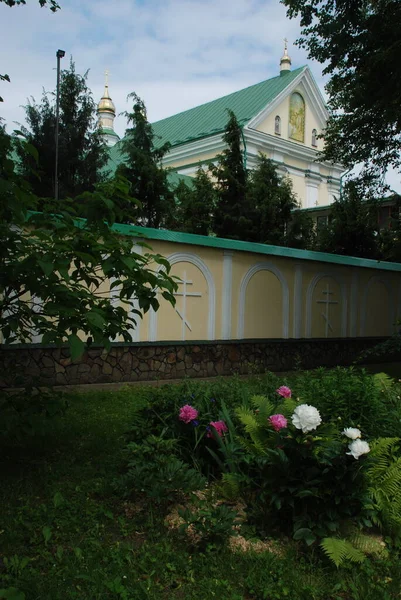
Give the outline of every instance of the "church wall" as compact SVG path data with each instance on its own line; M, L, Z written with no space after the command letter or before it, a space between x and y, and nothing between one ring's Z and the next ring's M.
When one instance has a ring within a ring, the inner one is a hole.
M303 145L309 148L320 150L323 148L323 140L319 139L318 138L316 147L312 146L312 130L316 129L318 133L321 133L321 129L319 123L314 114L310 106L308 106L305 96L301 88L293 91L301 94L305 101L305 131L304 142L300 142L292 139L289 136L289 122L290 100L290 96L286 97L256 128L258 130L276 137L288 140L298 145ZM281 120L281 135L275 134L275 120L276 116L279 116Z
M270 253L267 246L199 237L199 244L186 243L190 235L155 230L155 240L148 229L148 242L154 252L163 255L170 261L172 275L180 278L174 308L161 297L159 311L149 310L133 333L133 341L137 343L214 341L218 340L285 339L330 339L384 336L392 335L396 319L400 317L401 297L401 265L386 265L370 261L333 256L333 264L318 260L319 254L283 248ZM175 243L162 237L176 238ZM133 228L139 235L141 228Z
M149 311L142 321L136 341L193 341L197 340L289 338L325 338L385 336L391 334L401 301L401 273L343 265L339 256L339 264L335 264L219 248L212 248L154 240L150 240L153 250L167 257L172 263L171 274L180 278L176 307L171 307L163 298L158 312Z

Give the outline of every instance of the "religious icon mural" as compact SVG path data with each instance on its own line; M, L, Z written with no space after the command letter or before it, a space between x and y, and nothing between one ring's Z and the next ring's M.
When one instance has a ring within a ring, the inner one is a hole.
M290 99L289 116L289 138L297 141L304 142L305 126L305 103L303 97L298 93L296 92L291 95Z

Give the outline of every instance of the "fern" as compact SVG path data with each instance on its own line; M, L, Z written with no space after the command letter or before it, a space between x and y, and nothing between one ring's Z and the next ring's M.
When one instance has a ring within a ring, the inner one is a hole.
M223 473L221 482L218 485L218 490L222 497L230 501L237 500L240 494L241 484L241 478L238 474L232 473Z
M251 398L252 403L256 410L258 410L261 417L266 418L272 415L275 411L274 405L269 401L267 397L260 395L256 395Z
M294 412L296 407L297 407L297 403L294 399L290 398L287 398L283 400L283 402L277 407L276 408L276 412L282 414L288 419L291 417Z
M384 390L385 391L386 391L388 395L391 391L391 389L394 385L394 382L392 378L388 375L387 374L382 372L383 373L378 373L373 376L373 380L376 388L380 391Z
M323 538L320 544L321 547L325 553L332 561L338 567L346 561L346 560L357 563L362 563L366 557L364 553L353 545L350 541L333 537Z
M372 535L362 533L361 531L355 531L349 538L349 540L355 548L361 551L365 554L374 555L380 558L384 558L388 556L388 551L384 543L380 537Z
M373 518L374 522L382 528L389 531L394 536L399 536L401 529L401 457L397 456L399 450L400 438L381 438L372 443L369 459L369 465L366 474L368 485L368 494L373 503L376 514Z

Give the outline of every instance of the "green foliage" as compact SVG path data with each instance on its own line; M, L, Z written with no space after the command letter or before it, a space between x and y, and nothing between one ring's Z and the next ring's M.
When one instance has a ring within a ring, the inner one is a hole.
M366 473L366 477L368 488L368 494L372 504L372 520L383 529L384 532L391 535L398 544L401 540L401 471L400 438L379 438L372 443L371 450L368 461L368 467Z
M48 419L52 419L57 416L64 414L67 404L63 394L59 393L57 395L50 390L40 388L36 389L27 387L21 390L11 391L0 390L0 412L2 424L0 432L0 437L16 437L19 441L23 441L27 436L40 435L44 435L48 429Z
M164 155L168 152L170 144L167 143L159 147L155 144L154 135L151 124L147 120L146 108L143 102L134 92L127 97L133 99L133 107L132 112L126 112L125 115L130 126L125 132L125 136L121 144L121 150L125 157L124 162L118 167L117 172L123 175L130 182L130 193L140 203L136 206L127 205L122 222L131 223L157 228L161 227L167 222L171 222L172 214L174 207L174 196L169 188L166 170L160 165Z
M73 198L85 192L93 192L96 185L105 179L104 168L108 160L108 151L102 140L100 131L97 126L96 104L87 83L87 71L83 76L75 72L75 63L71 60L69 69L61 70L60 91L59 151L59 165L58 174L60 199ZM28 127L21 127L25 140L37 150L38 158L32 157L26 144L17 144L16 148L19 159L18 167L25 181L29 183L34 193L41 198L52 197L54 193L54 161L56 118L55 93L51 94L44 92L40 104L36 104L33 98L25 107L25 115Z
M331 115L325 130L325 141L324 158L350 167L363 162L365 173L370 176L373 172L382 178L389 166L400 169L401 143L399 113L399 106L401 102L400 63L393 59L400 51L401 6L399 0L380 0L376 2L366 2L362 0L346 0L342 2L319 0L282 0L288 9L288 15L292 18L301 18L302 35L297 44L307 49L309 57L325 65L323 74L331 76L326 88L328 93Z
M378 233L379 229L378 222L378 213L377 206L373 199L366 198L366 194L363 187L355 182L348 182L340 198L333 203L330 208L330 214L327 226L321 229L318 236L317 245L318 250L337 254L375 259L380 258L380 253Z
M210 235L212 224L212 217L216 201L216 192L213 184L209 176L202 167L199 167L193 180L191 187L188 187L182 180L175 189L175 193L177 204L176 210L173 219L172 227L176 230L201 235Z
M292 211L291 218L287 229L286 238L286 247L308 250L315 250L316 234L313 220L309 213L298 208Z
M127 459L127 473L120 479L120 484L127 496L135 495L139 496L143 494L148 500L161 504L169 504L180 495L204 488L205 480L196 470L191 468L185 463L174 456L175 440L153 435L149 435L139 443L130 442L126 447Z
M56 1L54 0L38 0L41 7L48 6L52 12L56 12L60 7ZM26 0L0 0L0 1L5 3L7 6L11 7L20 5L24 5L26 4Z
M179 530L185 534L188 540L188 533L194 544L198 549L205 550L210 550L222 545L227 542L228 538L234 535L235 531L233 528L236 517L236 512L228 506L223 504L213 504L209 499L199 499L195 496L190 508L183 509L179 510L179 515L184 521Z
M283 178L279 175L273 162L263 154L259 154L256 167L249 175L247 187L247 199L253 224L252 241L282 246L287 245L287 230L292 216L292 212L298 205L297 201L292 189L292 185L289 179Z
M251 442L245 438L242 442L247 452L247 460L240 465L249 479L243 487L242 493L248 507L249 518L261 532L266 532L272 527L277 527L286 533L292 533L295 540L303 540L309 545L333 532L339 531L343 519L360 518L364 501L362 480L356 476L359 468L354 459L352 463L346 454L346 438L341 439L335 427L323 424L309 434L304 434L293 427L289 418L293 410L293 400L287 399L272 409L271 414L288 414L288 427L276 432L262 411L256 414L245 408L237 409L237 413ZM259 398L256 406L264 406Z
M400 394L399 384L393 382L388 394L384 387L379 384L377 377L373 377L366 371L362 369L338 367L334 369L319 368L311 372L302 373L295 379L293 387L294 396L302 395L302 401L315 406L320 410L323 420L336 422L340 425L358 427L369 437L382 437L397 435L401 424L400 402L397 398Z
M362 551L354 547L352 543L347 540L333 537L323 538L320 544L321 548L334 564L338 567L348 561L356 563L362 563L366 557Z
M159 303L156 297L158 288L167 300L174 303L175 281L168 275L169 265L162 256L149 252L150 248L144 244L144 255L132 252L134 239L120 236L112 229L121 212L121 207L129 197L126 180L118 179L99 185L94 194L86 193L82 206L71 200L65 200L61 206L50 199L37 213L39 200L30 190L25 180L16 173L11 157L11 141L4 129L0 129L0 267L2 274L0 285L0 329L6 343L29 341L33 335L40 335L44 344L68 342L73 359L79 356L85 348L78 333L87 337L88 345L92 342L110 347L110 341L120 335L127 341L131 340L131 331L139 317L151 307L157 310ZM101 291L112 280L113 301L108 292ZM164 266L159 272L151 264ZM134 298L138 298L139 310L134 306ZM131 310L131 316L123 306L122 302Z
M111 485L124 459L122 440L128 423L133 423L147 403L149 413L166 397L169 402L185 389L181 386L167 385L153 388L136 386L113 390L97 390L68 396L70 409L62 419L56 418L44 438L27 438L24 445L0 447L0 506L2 565L0 572L0 589L15 589L28 598L51 600L105 599L119 598L159 600L204 600L209 597L224 600L285 600L397 600L401 586L401 564L399 551L392 546L388 558L367 558L362 564L350 563L337 569L313 550L307 553L297 544L282 540L266 540L266 551L233 552L223 546L216 552L198 552L164 527L165 509L143 501L133 502L116 494ZM273 375L255 379L229 378L215 382L187 382L190 389L218 400L223 393L228 407L234 407L257 393L273 398L277 384ZM46 526L51 529L52 537L46 546L42 530ZM286 381L292 388L296 375ZM271 529L268 536L276 535Z
M223 138L228 147L218 157L217 165L211 169L216 182L216 188L218 196L214 218L214 232L219 237L242 240L248 238L248 232L252 224L250 219L246 194L247 174L244 163L241 145L242 130L233 112L228 110L229 118Z

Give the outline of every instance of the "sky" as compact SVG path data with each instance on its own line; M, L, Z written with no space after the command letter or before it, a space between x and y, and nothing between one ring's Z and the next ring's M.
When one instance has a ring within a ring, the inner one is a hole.
M66 68L72 55L78 74L89 70L88 83L97 102L104 90L104 71L109 70L109 90L118 114L130 108L125 97L134 90L145 102L149 120L155 121L277 75L284 45L283 38L288 38L293 68L308 64L323 93L324 85L321 64L308 60L305 50L293 45L300 33L298 20L287 20L285 7L275 0L58 0L62 9L53 14L48 8L40 8L38 0L27 0L27 5L10 8L0 1L0 19L2 35L2 54L0 72L10 75L11 84L0 82L0 95L5 100L0 106L0 116L4 118L9 131L18 127L16 123L24 123L24 106L30 96L39 101L43 90L54 91L56 84L56 52L59 47L67 53L61 65ZM120 114L115 121L115 130L121 137L126 127L126 119ZM396 191L401 191L400 175L391 173L387 181Z

